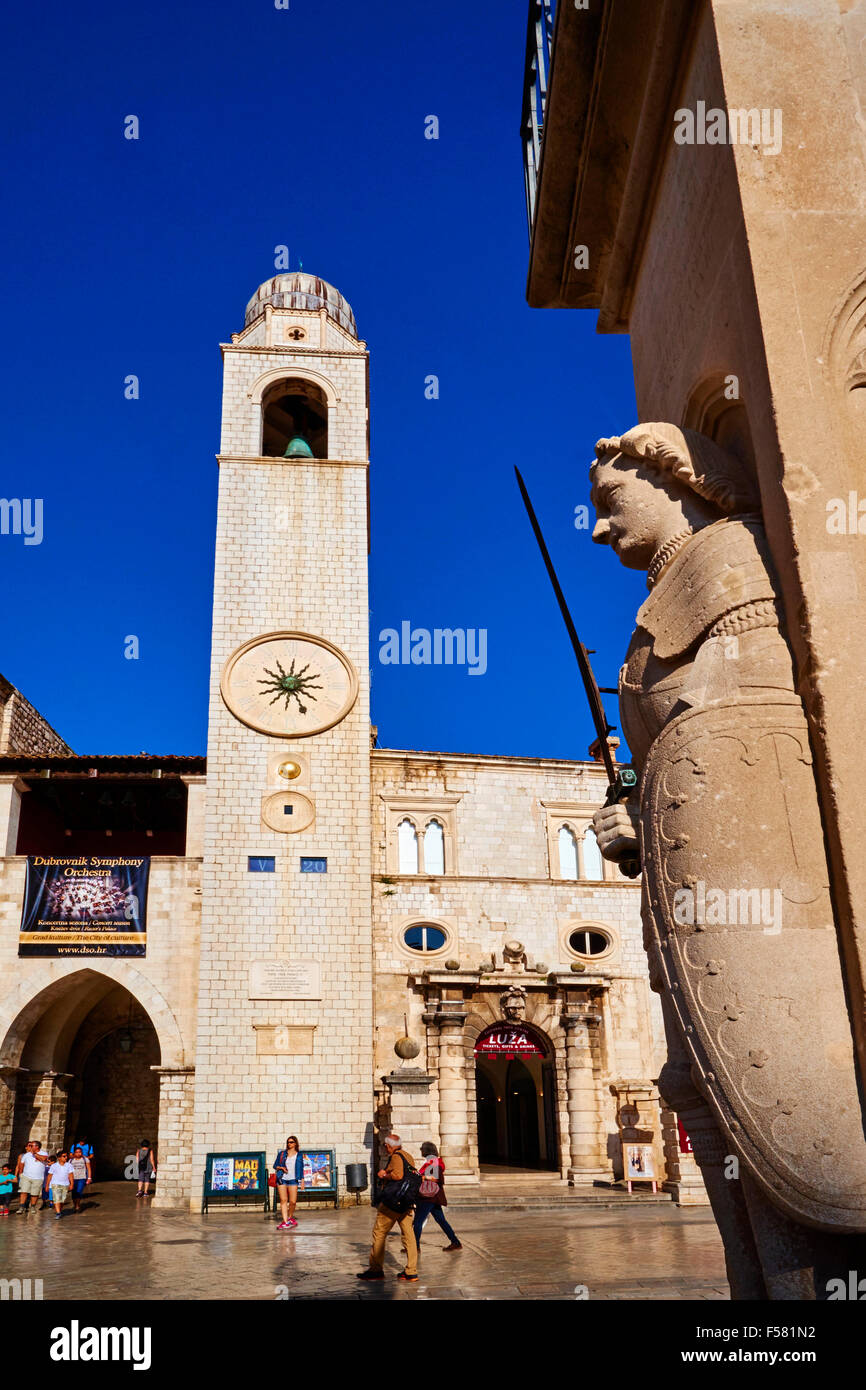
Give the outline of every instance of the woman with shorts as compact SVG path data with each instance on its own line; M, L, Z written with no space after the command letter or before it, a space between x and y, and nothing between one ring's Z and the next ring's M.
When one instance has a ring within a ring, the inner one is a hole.
M156 1172L156 1159L148 1140L141 1140L136 1155L138 1187L136 1198L146 1198L150 1196L150 1183Z
M294 1216L298 1190L304 1188L303 1171L303 1163L299 1147L299 1142L296 1136L288 1136L284 1150L279 1151L274 1166L282 1216L282 1220L276 1230L292 1229L298 1224Z
M81 1146L77 1146L73 1150L70 1162L72 1173L72 1192L73 1214L77 1214L80 1210L82 1196L86 1187L91 1181L91 1166L89 1157L85 1156Z

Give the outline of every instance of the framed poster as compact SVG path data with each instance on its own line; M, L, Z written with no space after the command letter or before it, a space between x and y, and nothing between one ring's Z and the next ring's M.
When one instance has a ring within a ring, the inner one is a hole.
M253 1151L215 1152L206 1154L202 1210L206 1210L211 1199L253 1200L267 1206L269 1197L268 1172L265 1153Z
M146 902L150 857L91 856L61 857L30 855L27 859L26 882L18 949L19 956L88 956L143 957L146 953Z
M339 1205L338 1173L335 1151L331 1149L301 1149L304 1188L298 1191L298 1202L313 1201L332 1201L335 1207ZM273 1210L276 1211L278 1203L278 1191L273 1188Z
M318 1191L325 1195L334 1195L337 1190L337 1171L334 1150L302 1150L305 1189Z
M654 1154L652 1144L627 1141L623 1143L624 1176L627 1182L636 1181L646 1181L655 1182L656 1178Z

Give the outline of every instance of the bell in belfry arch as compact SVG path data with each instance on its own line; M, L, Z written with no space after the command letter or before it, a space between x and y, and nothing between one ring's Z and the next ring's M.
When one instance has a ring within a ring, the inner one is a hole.
M288 458L293 457L307 457L312 458L313 454L309 444L302 436L296 434L289 442L284 453L284 457Z

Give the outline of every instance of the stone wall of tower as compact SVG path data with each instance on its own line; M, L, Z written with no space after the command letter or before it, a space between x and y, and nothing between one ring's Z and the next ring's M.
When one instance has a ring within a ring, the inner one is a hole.
M370 1160L372 993L370 933L370 832L366 444L366 355L362 347L347 338L343 354L234 346L227 349L215 575L202 934L191 1200L197 1202L205 1154L210 1150L265 1149L272 1160L289 1131L299 1135L302 1147L334 1147L342 1186L346 1162ZM359 695L347 718L326 732L298 740L269 738L237 722L220 697L220 675L227 657L249 638L287 628L325 637L348 655L360 677ZM250 396L264 372L326 378L332 403L329 461L258 459L259 409ZM315 802L316 818L310 829L290 835L271 831L260 819L269 756L296 752L310 763L303 789ZM321 962L321 1001L254 1001L249 998L250 963L277 957ZM313 1025L312 1056L258 1055L257 1028ZM301 855L328 856L328 874L300 873ZM248 873L249 855L275 856L276 873Z

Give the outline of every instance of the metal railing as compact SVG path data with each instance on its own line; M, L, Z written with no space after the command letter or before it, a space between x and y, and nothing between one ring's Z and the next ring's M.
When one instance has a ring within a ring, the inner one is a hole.
M521 129L529 235L531 240L535 211L538 175L540 170L545 112L547 98L556 0L530 0L528 18Z

